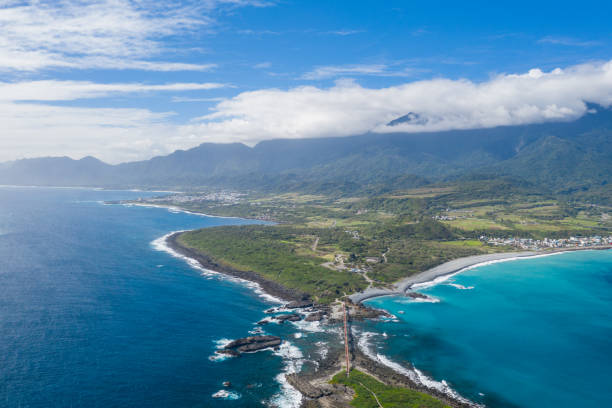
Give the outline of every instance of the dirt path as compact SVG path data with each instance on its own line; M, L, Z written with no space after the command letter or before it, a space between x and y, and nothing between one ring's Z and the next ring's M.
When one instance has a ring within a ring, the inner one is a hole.
M388 249L383 253L382 254L382 258L384 259L384 263L388 263L386 255L387 255L387 254L390 250L390 248L386 248Z
M380 408L384 408L377 397L375 393L362 383L363 382L358 381L359 384L372 394L372 395L375 399L377 403Z
M367 289L371 288L374 284L374 281L368 276L366 271L363 271L361 274L368 283L369 285Z
M312 246L312 251L315 252L317 248L319 242L319 238L320 237L316 236L315 240Z

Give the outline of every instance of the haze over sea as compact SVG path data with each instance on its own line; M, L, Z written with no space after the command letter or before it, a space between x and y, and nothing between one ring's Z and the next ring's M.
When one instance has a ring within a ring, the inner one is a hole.
M396 315L399 322L367 322L359 328L368 341L370 351L403 365L412 362L418 369L439 380L444 379L463 396L491 407L612 407L612 353L612 250L602 251L583 251L490 264L464 271L445 282L420 291L438 299L437 303L411 302L405 298L384 297L365 302L370 306L383 308Z
M187 262L164 251L159 239L170 231L255 222L240 219L208 217L156 208L102 204L108 200L133 199L158 193L69 189L0 187L0 406L15 407L119 407L136 406L159 407L246 407L266 405L293 406L300 397L282 381L282 373L297 370L325 351L325 341L335 333L323 334L318 326L302 323L265 326L265 332L283 337L285 343L279 352L266 351L223 360L210 358L225 340L243 337L260 329L255 323L265 316L264 310L279 304L255 291L253 286L193 268ZM407 367L409 362L436 380L444 379L463 396L492 407L599 407L612 405L612 395L608 386L612 363L612 251L587 251L488 265L468 270L444 283L422 291L441 300L437 303L414 303L405 298L380 298L369 301L369 305L385 308L398 317L397 321L354 323L360 342L382 358ZM214 399L225 380L233 382L224 398Z

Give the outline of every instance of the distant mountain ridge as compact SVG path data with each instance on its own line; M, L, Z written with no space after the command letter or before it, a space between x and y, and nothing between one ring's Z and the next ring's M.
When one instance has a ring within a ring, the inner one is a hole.
M428 183L469 178L509 177L524 180L554 192L571 194L577 191L608 190L612 169L612 110L591 106L590 113L575 121L479 129L424 133L369 134L338 138L268 140L251 147L239 143L225 144L205 143L197 147L142 161L110 165L91 157L75 160L65 157L26 159L0 164L0 184L120 187L220 187L244 189L320 191L334 190L347 192L383 186L391 189L417 187ZM397 124L421 120L412 112L397 119Z

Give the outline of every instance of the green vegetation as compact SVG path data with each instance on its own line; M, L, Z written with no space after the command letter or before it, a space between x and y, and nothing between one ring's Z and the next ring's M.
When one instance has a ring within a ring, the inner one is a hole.
M570 203L538 191L528 184L510 179L467 181L457 183L388 192L380 195L347 197L343 196L288 193L277 195L254 194L229 202L196 199L176 201L169 197L155 203L181 206L186 209L217 215L231 215L277 221L282 224L263 226L218 227L184 234L181 238L183 244L207 254L217 262L243 271L253 271L266 278L311 295L317 301L325 303L371 286L386 287L404 277L418 273L455 258L498 251L511 251L515 248L485 245L479 240L479 236L537 238L566 238L573 235L610 235L612 231L612 208L602 205Z
M319 257L300 254L300 237L291 228L264 226L241 226L237 227L217 227L186 233L180 236L179 240L181 244L203 252L218 262L239 270L253 271L270 280L275 281L287 287L311 294L315 300L324 303L365 288L368 284L361 275L342 270L334 270L321 266L326 260Z
M345 371L335 375L331 382L337 384L343 384L354 389L356 393L355 398L352 400L351 405L358 408L377 408L381 405L386 408L450 408L435 398L424 393L404 388L388 386L378 381L372 377L364 373L357 370L351 370L349 377L347 379ZM379 403L375 400L378 399Z

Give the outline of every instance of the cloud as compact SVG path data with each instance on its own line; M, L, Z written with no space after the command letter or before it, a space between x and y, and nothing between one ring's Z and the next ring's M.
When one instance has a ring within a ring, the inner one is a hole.
M346 29L342 29L340 30L335 30L323 32L323 34L337 35L340 36L346 36L358 34L365 32L364 30Z
M81 99L105 97L114 94L171 91L188 91L217 89L227 87L227 85L219 83L178 83L153 85L136 83L116 83L104 84L85 81L70 81L42 80L38 81L18 82L13 83L5 82L0 82L0 101L64 101Z
M318 67L313 70L302 75L302 79L311 80L316 80L327 79L342 76L365 75L381 75L387 72L387 66L382 64L364 64L362 65L329 66Z
M258 30L248 29L244 29L242 30L238 30L238 34L247 35L280 35L281 33L276 31L268 30Z
M39 89L44 81L30 83L0 85L0 95L10 95L0 99L0 118L3 128L0 138L0 160L47 155L68 155L75 158L94 155L112 163L145 158L195 146L205 142L242 142L252 145L263 140L286 138L338 137L375 132L414 132L480 128L575 119L587 113L586 101L612 106L612 61L573 66L546 72L535 68L525 73L499 75L483 82L439 78L374 89L361 86L353 81L343 80L328 88L305 86L288 89L264 89L241 93L217 103L211 112L186 123L177 123L171 112L158 113L143 109L99 108L79 108L27 102L31 95L49 94L49 100L66 100L124 92L179 91L209 86L204 84L178 84L156 85L132 84L49 83L45 92ZM388 127L387 123L410 112L418 113L419 121Z
M176 125L171 124L172 112L153 112L147 109L127 108L103 108L55 106L54 102L106 97L124 94L195 91L218 89L227 85L216 83L175 83L165 84L117 83L103 84L84 81L68 81L47 80L23 82L0 82L0 122L3 128L0 138L0 161L24 157L32 157L52 155L78 157L93 155L112 163L148 158L153 155L169 153L174 150L193 146L197 141L176 133Z
M364 76L397 77L406 77L413 76L417 73L423 71L419 69L405 68L398 70L392 70L388 65L382 64L362 64L358 65L330 66L324 66L318 67L313 70L302 75L301 79L310 80L320 80L341 77Z
M601 42L597 41L586 41L578 40L573 38L565 37L560 37L548 36L538 40L538 43L543 44L548 44L568 46L577 47L590 47L594 46L601 45Z
M287 90L267 89L243 93L219 103L212 112L192 123L181 127L179 132L196 136L199 141L256 143L262 140L280 138L305 138L345 136L373 132L413 132L479 128L575 119L586 113L585 100L607 106L612 105L612 61L574 66L545 72L535 68L526 73L500 75L479 83L466 80L432 79L379 89L365 88L351 81L342 81L330 88L303 86ZM389 127L386 123L410 112L417 113L422 120L417 123L407 123Z
M264 62L254 65L253 67L257 69L264 69L269 68L273 65L272 64L271 62Z
M200 98L180 97L172 97L171 101L176 103L191 102L219 102L224 100L227 98L221 97Z
M214 24L214 19L209 15L214 8L225 6L237 7L246 5L261 6L270 2L230 0L189 1L178 4L148 0L31 0L21 2L5 1L0 4L0 71L35 71L47 68L63 68L84 69L88 68L133 69L160 71L209 70L213 64L190 64L171 61L149 61L151 57L162 55L166 50L161 39L199 30Z
M136 160L158 154L168 153L174 146L172 128L167 125L168 113L152 113L145 109L88 108L65 107L20 103L16 104L0 102L0 121L4 124L1 139L0 161L26 157L55 156L70 156L76 158L93 155L107 161L116 163L126 160Z

